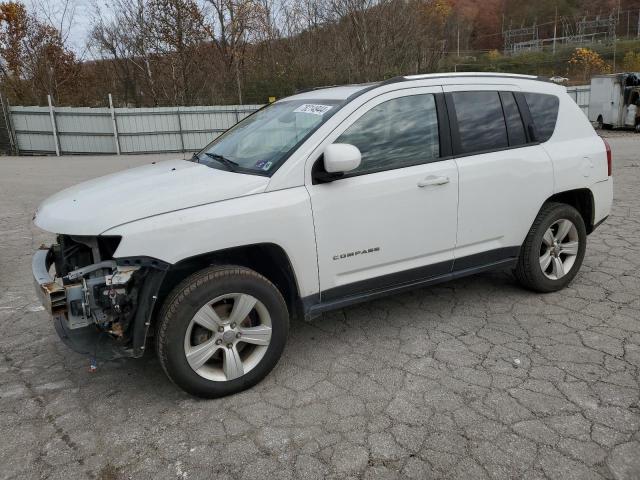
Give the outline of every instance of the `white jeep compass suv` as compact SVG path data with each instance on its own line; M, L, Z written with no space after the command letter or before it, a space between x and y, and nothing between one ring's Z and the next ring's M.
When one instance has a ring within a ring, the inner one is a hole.
M237 124L189 160L166 161L120 172L72 187L49 198L37 210L34 224L57 235L57 244L37 250L32 262L37 288L61 338L70 346L95 358L141 357L152 334L161 364L171 380L194 396L219 397L256 385L276 364L285 346L291 316L308 316L405 290L497 268L513 268L520 283L533 291L550 292L563 288L575 277L583 260L588 235L608 216L612 201L611 152L563 87L528 76L466 73L407 76L373 84L316 89L276 101Z

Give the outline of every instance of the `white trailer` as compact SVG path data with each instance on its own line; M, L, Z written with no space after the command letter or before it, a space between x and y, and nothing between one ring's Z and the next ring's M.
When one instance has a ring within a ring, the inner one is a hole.
M600 128L634 128L640 131L640 72L630 72L617 74L599 75L592 77L591 84L588 117L593 124Z

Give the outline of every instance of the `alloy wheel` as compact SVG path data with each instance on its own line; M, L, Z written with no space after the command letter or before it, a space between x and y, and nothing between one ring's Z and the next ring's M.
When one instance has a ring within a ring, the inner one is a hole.
M243 293L230 293L218 297L208 302L197 311L186 329L184 341L184 351L188 364L199 376L214 381L228 381L236 379L252 370L262 359L266 353L271 340L272 331L271 318L264 304L251 295Z
M540 267L546 277L552 280L557 280L565 276L572 268L576 260L579 249L579 238L577 229L573 222L567 219L560 219L556 221L545 231L540 248L540 258L539 256Z

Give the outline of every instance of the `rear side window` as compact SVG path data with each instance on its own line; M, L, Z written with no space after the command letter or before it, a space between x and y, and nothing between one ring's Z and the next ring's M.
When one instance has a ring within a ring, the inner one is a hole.
M507 130L499 95L497 91L471 91L467 92L455 92L451 94L454 103L460 139L461 153L470 153L500 149L508 146Z
M559 98L554 95L534 93L523 93L528 105L535 128L537 136L536 140L543 142L547 141L552 135L554 131L557 119L559 106Z
M526 145L527 141L524 126L520 112L512 92L501 92L500 96L502 103L507 129L510 146Z
M399 168L434 161L440 157L437 112L433 94L421 94L393 99L382 103L374 107L357 120L335 140L335 143L346 143L354 145L362 152L362 162L358 168L349 173L349 176Z

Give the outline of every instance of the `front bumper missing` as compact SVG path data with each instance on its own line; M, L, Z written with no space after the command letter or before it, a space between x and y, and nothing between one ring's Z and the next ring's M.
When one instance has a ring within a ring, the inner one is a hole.
M32 260L32 272L36 291L45 309L52 317L56 332L63 342L74 351L103 360L107 360L124 357L139 357L143 355L152 314L159 290L169 265L161 261L144 257L126 258L118 262L123 271L133 265L138 265L143 279L143 284L137 300L137 308L134 313L131 327L124 337L118 339L94 323L85 324L70 323L69 302L74 300L73 286L67 285L66 287L55 281L49 272L54 262L53 249L43 246L34 253ZM66 278L82 274L93 269L106 267L101 264L94 264L70 273ZM116 261L110 261L115 267Z
M53 263L53 255L51 249L44 246L41 246L32 257L32 271L36 289L38 295L44 308L52 315L63 314L66 310L66 293L64 287L54 281L51 277L49 273L50 268Z
M67 317L67 298L66 289L52 278L49 272L54 262L52 249L42 246L34 254L32 260L32 272L36 291L45 309L52 317L55 330L62 342L75 352L105 360L109 360L128 356L132 354L124 349L105 333L100 331L96 325L89 325L84 327L71 329L68 324Z

